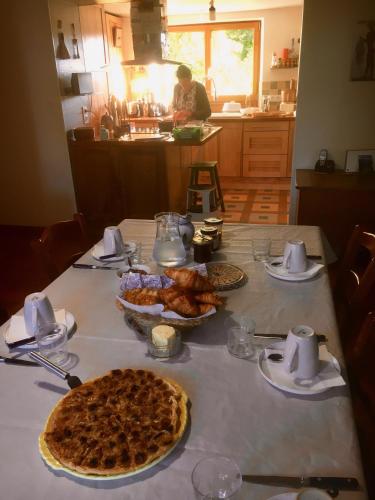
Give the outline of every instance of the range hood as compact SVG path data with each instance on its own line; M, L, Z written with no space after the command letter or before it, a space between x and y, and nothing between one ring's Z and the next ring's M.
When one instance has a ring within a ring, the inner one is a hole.
M167 45L167 25L166 6L167 0L131 0L130 5L130 17L134 54L134 59L121 63L125 65L147 65L152 63L163 64L181 64L180 62L166 59Z

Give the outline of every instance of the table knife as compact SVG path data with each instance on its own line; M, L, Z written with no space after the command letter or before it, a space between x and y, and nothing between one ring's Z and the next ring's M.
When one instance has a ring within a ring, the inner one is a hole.
M113 267L101 266L89 264L76 264L76 263L72 265L73 268L88 269L92 269L111 270L117 270L121 268L117 267Z
M35 362L22 359L9 357L0 355L0 362L3 362L7 364L14 364L28 366L38 366L38 363Z
M260 333L254 333L254 338L277 339L286 340L287 336L287 334L281 334L276 333L272 334ZM324 343L328 342L327 336L320 334L317 337L319 343Z
M242 479L247 482L272 486L299 488L304 487L311 487L328 490L342 490L355 491L361 489L356 478L344 477L309 477L277 476L255 475L242 475Z
M311 259L318 260L322 260L322 256L320 255L308 254L307 253L306 258ZM275 258L279 257L283 257L283 255L270 255L270 257Z

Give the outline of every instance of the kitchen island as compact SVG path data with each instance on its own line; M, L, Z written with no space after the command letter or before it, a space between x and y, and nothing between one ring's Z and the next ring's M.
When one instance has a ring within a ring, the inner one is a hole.
M219 145L218 138L221 131L221 126L205 127L200 140L184 140L179 141L167 136L162 140L135 133L117 139L102 141L69 141L69 151L77 205L77 209L85 215L90 235L93 239L101 237L105 226L118 224L124 217L150 219L159 211L176 211L182 213L186 213L186 195L189 178L189 167L193 162L219 160Z

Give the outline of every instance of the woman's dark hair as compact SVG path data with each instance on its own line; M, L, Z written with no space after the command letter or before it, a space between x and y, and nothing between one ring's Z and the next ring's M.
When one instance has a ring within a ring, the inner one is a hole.
M180 65L177 70L176 73L177 78L180 79L186 78L191 79L192 77L192 73L190 69L185 65Z

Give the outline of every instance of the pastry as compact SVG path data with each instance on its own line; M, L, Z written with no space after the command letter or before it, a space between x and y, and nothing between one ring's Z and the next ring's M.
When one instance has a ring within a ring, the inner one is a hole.
M159 377L151 371L130 369L116 369L101 377L85 383L69 392L56 406L49 417L44 431L41 437L41 450L44 456L52 455L64 468L84 474L104 476L130 473L143 468L167 454L183 434L187 421L187 397L183 389L173 381Z

